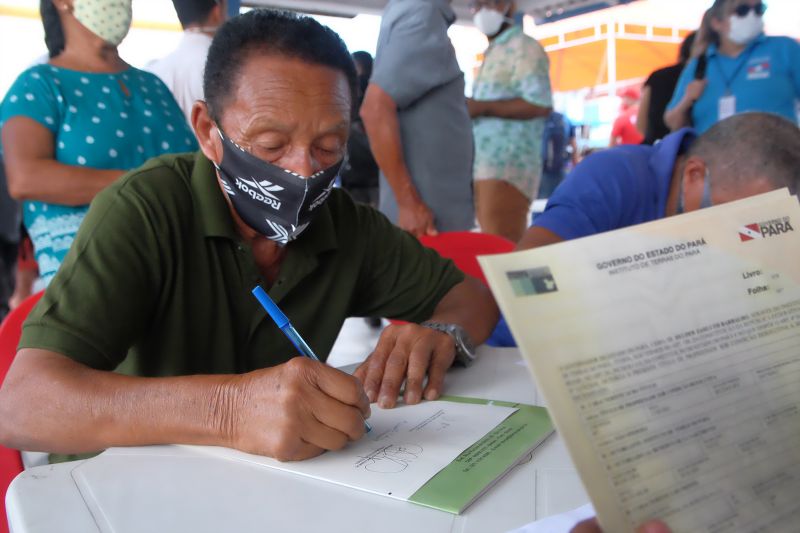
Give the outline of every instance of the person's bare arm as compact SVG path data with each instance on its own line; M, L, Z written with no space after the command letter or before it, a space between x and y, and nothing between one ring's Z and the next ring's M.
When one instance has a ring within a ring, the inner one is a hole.
M471 118L486 117L493 117L507 119L526 120L548 116L553 109L550 107L544 107L533 104L521 98L517 98L498 100L476 100L471 98L466 100L468 109Z
M485 341L492 332L499 318L499 310L489 289L478 280L470 276L466 276L465 280L452 288L440 301L429 320L442 323L450 323L457 324L464 328L474 342L479 344Z
M398 206L398 226L416 236L436 234L433 214L422 200L412 180L404 159L396 104L390 95L375 83L370 83L367 88L360 112L374 157L394 193Z
M637 116L636 128L645 137L647 133L648 121L648 116L650 104L651 90L649 86L645 86L642 90Z
M666 111L664 115L664 121L671 131L675 131L683 127L691 126L692 122L690 114L694 104L701 96L707 84L707 79L694 80L687 85L686 90L683 97L675 107Z
M54 159L54 140L52 132L34 120L27 117L18 116L7 120L2 129L2 143L4 151L4 163L6 168L9 194L17 200L33 200L68 205L84 205L90 203L96 194L123 174L125 170L100 170L87 167L62 164Z
M562 242L564 239L555 233L542 227L534 226L530 226L526 231L522 238L517 245L516 250L518 251Z
M382 408L395 407L400 387L406 382L404 400L408 404L415 404L423 398L434 400L440 396L446 372L454 362L455 348L453 340L448 334L414 324L390 325L383 332L375 349L354 374L364 382L364 388L370 401L378 401ZM474 342L481 343L487 339L498 321L499 313L497 306L488 288L476 279L467 277L464 281L452 288L440 301L429 320L460 325ZM423 391L423 382L426 375L429 381Z
M102 450L106 447L174 443L229 446L251 453L273 456L281 460L301 459L317 455L325 449L339 449L349 441L360 438L364 430L363 418L369 414L369 405L360 383L353 377L309 359L298 357L285 364L240 375L202 375L162 378L140 378L92 369L55 352L38 349L23 349L18 354L0 390L0 442L13 448L63 453L78 453Z
M14 291L8 302L9 309L14 309L20 305L23 301L33 294L33 286L39 274L38 269L19 268L19 265L16 269Z

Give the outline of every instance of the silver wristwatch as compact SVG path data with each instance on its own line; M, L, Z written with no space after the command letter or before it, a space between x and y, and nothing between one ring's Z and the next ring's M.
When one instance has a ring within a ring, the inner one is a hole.
M446 333L453 338L455 346L455 361L466 367L471 365L476 358L475 347L464 328L456 324L441 323L433 321L425 321L419 325Z

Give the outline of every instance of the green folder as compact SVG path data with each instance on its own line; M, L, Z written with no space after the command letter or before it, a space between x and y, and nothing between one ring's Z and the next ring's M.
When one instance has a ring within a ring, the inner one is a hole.
M459 514L484 493L516 465L523 461L549 436L554 432L554 427L545 408L523 404L455 396L442 396L438 400L455 402L494 405L517 408L518 410L463 452L452 462L433 477L409 498L411 502L455 514Z

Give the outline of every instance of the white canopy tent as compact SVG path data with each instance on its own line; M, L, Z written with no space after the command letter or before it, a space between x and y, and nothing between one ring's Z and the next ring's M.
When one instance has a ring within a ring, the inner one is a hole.
M342 16L354 16L358 14L380 14L386 4L386 0L347 0L343 1L331 0L244 0L243 5L270 7L275 7L320 14ZM519 10L534 17L539 22L550 21L590 11L627 3L635 0L517 0L517 6ZM462 21L471 19L469 0L453 0L452 5L458 16Z

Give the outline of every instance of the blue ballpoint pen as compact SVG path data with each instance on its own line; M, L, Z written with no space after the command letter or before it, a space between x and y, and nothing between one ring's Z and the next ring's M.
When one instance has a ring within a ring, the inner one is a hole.
M268 295L261 286L256 286L252 291L252 293L275 323L303 356L308 357L316 361L320 361L308 344L304 340L290 322L288 318ZM366 432L370 432L372 429L368 422L364 421Z

